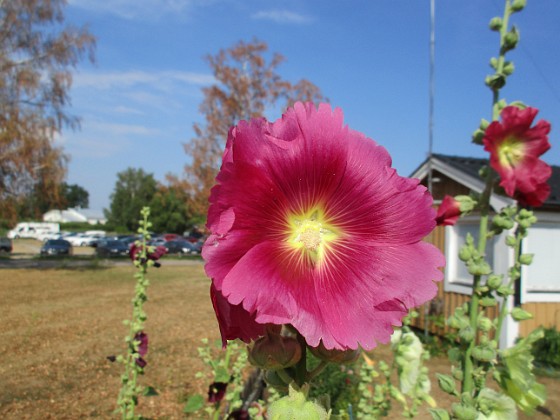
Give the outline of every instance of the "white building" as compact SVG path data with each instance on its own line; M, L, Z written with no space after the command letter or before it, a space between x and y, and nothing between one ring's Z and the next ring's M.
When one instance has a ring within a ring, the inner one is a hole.
M66 210L50 210L43 215L43 221L48 222L56 222L60 223L75 222L86 222L92 225L103 224L107 221L102 211L92 210L93 209L70 208Z

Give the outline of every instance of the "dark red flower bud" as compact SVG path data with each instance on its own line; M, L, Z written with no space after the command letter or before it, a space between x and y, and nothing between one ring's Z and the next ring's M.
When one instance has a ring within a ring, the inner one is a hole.
M208 395L208 402L213 403L219 402L224 398L228 383L218 382L214 382L209 386Z

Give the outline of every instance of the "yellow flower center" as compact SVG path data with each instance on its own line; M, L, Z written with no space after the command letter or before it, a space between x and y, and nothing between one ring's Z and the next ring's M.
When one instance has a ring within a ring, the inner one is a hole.
M298 250L307 257L314 263L320 262L324 258L325 252L331 242L339 237L338 229L328 223L323 213L320 209L313 209L303 214L288 216L288 224L289 228L287 242L293 249Z
M498 148L498 153L500 164L504 166L512 168L516 166L522 160L524 156L524 143L518 139L514 137L507 137Z

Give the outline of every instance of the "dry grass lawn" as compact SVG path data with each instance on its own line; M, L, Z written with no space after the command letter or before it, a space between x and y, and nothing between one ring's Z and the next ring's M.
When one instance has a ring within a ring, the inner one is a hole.
M124 349L123 338L127 331L122 321L130 317L134 282L132 265L108 268L54 269L0 269L0 300L2 304L2 321L0 328L0 419L48 419L115 418L115 404L120 384L121 365L109 362L106 356L120 354ZM146 331L150 340L146 371L141 384L154 386L160 396L141 399L139 411L143 416L158 419L184 418L182 411L187 394L195 392L205 392L208 381L194 379L197 371L207 371L196 354L201 338L218 339L219 333L208 295L209 284L200 262L178 267L164 261L162 268L150 270L151 285L148 294ZM543 377L552 397L547 405L556 419L560 417L560 381ZM431 374L450 371L446 359L438 358L430 361ZM433 381L434 397L444 407L450 402ZM382 346L375 351L376 358L386 358L390 352ZM547 418L539 414L536 418Z
M121 365L109 362L106 356L123 353L126 329L122 321L130 318L134 283L132 266L90 270L0 270L0 299L2 303L2 321L0 328L0 418L31 419L96 417L103 418L114 417L113 412L120 384ZM149 318L145 327L150 340L146 375L142 378L143 384L155 386L160 396L142 400L141 414L153 418L179 418L184 404L184 397L191 392L204 390L205 384L194 380L195 371L204 370L196 351L202 337L217 339L219 335L208 295L209 285L200 263L195 265L154 269L150 272L151 285L146 309Z

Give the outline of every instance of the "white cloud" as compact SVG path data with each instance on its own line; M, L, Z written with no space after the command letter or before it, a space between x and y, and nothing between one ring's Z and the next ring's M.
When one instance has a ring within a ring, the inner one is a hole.
M108 89L128 87L143 85L151 85L156 88L168 86L177 83L202 86L203 85L212 84L215 80L213 76L209 74L177 71L168 71L150 72L135 70L121 72L95 72L77 73L73 79L73 87L77 88L84 87L94 87L97 89Z
M286 10L269 10L265 11L260 11L250 16L254 19L267 20L282 24L307 24L312 22L314 20L312 18L304 15Z
M86 123L88 132L94 131L95 132L102 133L105 138L112 138L130 135L154 136L158 134L158 130L149 128L141 125L129 124L110 123L98 121L96 121Z
M69 5L92 12L102 14L112 14L124 19L131 20L152 20L171 15L176 16L187 16L194 6L207 4L209 0L114 0L110 1L90 0L69 0Z

